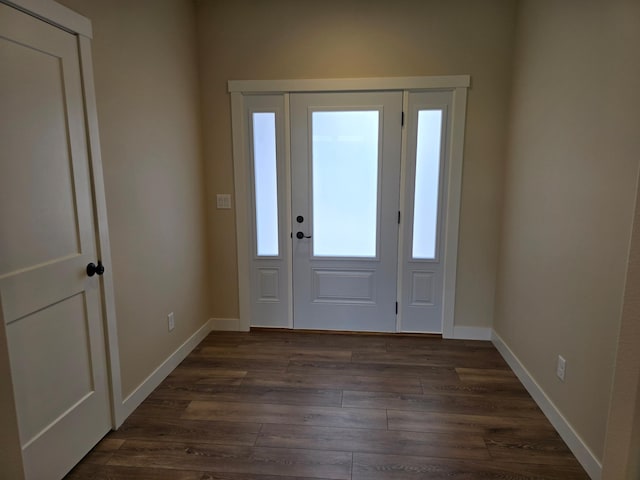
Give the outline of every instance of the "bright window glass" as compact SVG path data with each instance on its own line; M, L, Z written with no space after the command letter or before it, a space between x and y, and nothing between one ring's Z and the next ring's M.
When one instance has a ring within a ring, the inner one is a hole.
M414 202L412 256L416 259L436 259L436 254L440 166L441 148L442 110L419 110L418 116L416 165Z
M312 113L313 252L314 256L349 257L376 257L379 154L379 111L322 111Z
M276 146L275 112L257 112L252 114L253 126L253 153L256 221L257 256L279 256L278 219L278 198L277 175Z

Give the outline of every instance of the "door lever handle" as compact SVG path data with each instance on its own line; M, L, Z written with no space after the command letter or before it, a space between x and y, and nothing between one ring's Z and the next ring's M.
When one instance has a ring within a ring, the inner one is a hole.
M300 231L296 233L296 237L299 239L308 238L312 238L312 236L310 235L308 236L304 235L304 233Z

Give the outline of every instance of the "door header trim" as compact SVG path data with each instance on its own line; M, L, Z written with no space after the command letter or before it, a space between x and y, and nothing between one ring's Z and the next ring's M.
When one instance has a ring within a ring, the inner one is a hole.
M90 38L93 36L91 21L87 18L64 6L52 0L0 0L0 2L8 5L73 34L76 34Z
M324 79L300 79L278 80L228 80L228 92L233 93L237 92L244 93L279 93L312 92L357 91L404 90L440 89L470 88L470 75L455 75L451 76L403 77L359 78Z

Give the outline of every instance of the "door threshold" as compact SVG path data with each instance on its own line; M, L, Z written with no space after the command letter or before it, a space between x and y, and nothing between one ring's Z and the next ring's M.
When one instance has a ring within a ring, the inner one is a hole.
M343 335L394 336L410 337L429 338L442 338L442 333L418 333L396 332L381 332L361 331L339 330L309 329L282 328L280 327L250 327L250 332L272 332L291 333L314 334L336 334Z

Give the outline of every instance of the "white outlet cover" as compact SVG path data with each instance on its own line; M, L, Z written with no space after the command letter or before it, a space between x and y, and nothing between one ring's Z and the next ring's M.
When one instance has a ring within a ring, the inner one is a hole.
M565 377L566 369L566 362L565 358L560 355L558 355L557 364L557 369L556 373L559 379L563 381L564 381Z
M216 194L216 203L217 209L231 209L231 195L229 194Z

